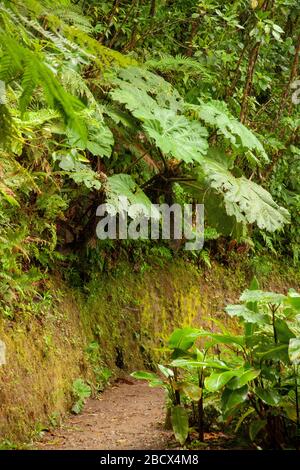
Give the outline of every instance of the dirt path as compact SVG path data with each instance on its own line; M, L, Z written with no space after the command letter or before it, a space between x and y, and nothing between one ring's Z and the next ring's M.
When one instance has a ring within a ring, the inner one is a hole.
M82 414L75 416L70 416L61 427L53 431L48 432L37 445L37 449L92 449L107 450L140 449L144 450L157 449L165 449L170 438L170 432L163 430L164 418L164 392L158 388L152 389L145 383L138 381L121 380L107 389L96 399L88 400Z

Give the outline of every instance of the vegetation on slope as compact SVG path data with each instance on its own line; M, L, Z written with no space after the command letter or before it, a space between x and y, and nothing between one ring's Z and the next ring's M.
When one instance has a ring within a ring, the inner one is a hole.
M2 0L0 4L0 311L6 325L14 325L33 317L44 319L55 306L55 297L49 288L53 274L60 270L65 281L84 292L88 284L101 273L112 273L121 268L124 256L137 273L145 274L154 260L181 258L198 266L211 267L215 260L225 265L241 260L259 266L262 255L271 254L281 262L299 267L300 240L299 223L299 81L300 9L298 0L242 0L238 2L159 0L74 1L70 0ZM119 195L126 195L130 201L141 203L146 214L151 203L205 203L205 247L200 252L184 252L182 244L143 240L98 240L96 236L96 206L105 201L115 204ZM268 269L268 262L259 268Z

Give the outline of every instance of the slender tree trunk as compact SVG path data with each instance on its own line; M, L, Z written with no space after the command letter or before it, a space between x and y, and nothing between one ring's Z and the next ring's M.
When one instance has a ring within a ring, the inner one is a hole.
M299 62L300 46L300 33L297 38L295 54L294 56L292 65L290 73L289 79L284 90L283 91L279 105L279 106L275 122L273 129L274 130L277 128L281 115L286 103L288 97L291 91L291 86L293 82L296 78L298 73Z
M138 3L138 0L133 0L132 3L132 4L124 18L122 22L116 31L109 43L108 47L111 48L112 48L116 41L120 33L122 28L126 23L128 20L132 12L135 8Z
M249 61L248 65L246 83L244 89L241 107L240 120L243 124L246 121L248 112L248 100L252 90L253 83L253 79L255 67L258 57L261 42L257 42L253 47L250 53Z
M258 58L259 50L261 45L261 41L257 41L254 45L250 52L248 65L247 72L247 76L243 94L240 116L240 120L243 124L246 121L248 113L248 100L252 90L253 85L253 81L255 66ZM262 11L266 11L270 6L271 10L273 7L274 0L265 0L262 6Z
M149 15L152 19L155 15L156 11L156 0L151 0L151 3Z
M105 36L109 30L111 25L112 20L120 3L120 0L114 0L113 4L106 22L107 26L105 32L101 33L98 37L98 41L101 42L104 40Z
M108 26L110 26L111 21L116 12L117 9L120 3L120 0L114 0L111 11L110 12L107 23L108 23Z
M227 99L228 98L231 97L237 84L239 78L240 72L240 67L243 59L245 55L246 51L248 47L248 43L245 43L245 44L240 55L236 68L234 72L234 76L231 84L226 94Z
M202 15L198 14L200 15L192 22L190 34L187 42L188 44L188 46L185 53L186 56L191 57L193 54L193 41L198 32L201 22L202 19Z

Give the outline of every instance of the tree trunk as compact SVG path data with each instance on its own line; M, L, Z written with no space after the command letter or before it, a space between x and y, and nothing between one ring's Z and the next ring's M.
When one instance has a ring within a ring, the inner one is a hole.
M249 60L247 72L247 77L243 95L240 116L240 122L245 123L247 117L248 111L248 100L251 93L252 88L253 84L253 79L255 67L257 60L260 46L262 42L257 42L251 50Z

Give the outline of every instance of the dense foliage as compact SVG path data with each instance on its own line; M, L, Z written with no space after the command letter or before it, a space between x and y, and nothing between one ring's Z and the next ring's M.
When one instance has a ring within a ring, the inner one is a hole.
M2 309L10 316L10 306L31 289L38 297L44 274L59 263L65 267L78 259L82 271L89 260L101 267L107 251L114 251L121 242L103 244L96 239L96 209L99 203L108 200L113 203L120 194L147 207L152 202L205 202L206 239L211 241L199 255L206 263L217 247L216 239L227 240L237 250L270 250L275 254L288 256L298 264L300 244L299 227L299 107L291 101L299 71L299 4L297 0L217 1L142 0L128 1L13 0L0 2L0 156L0 276Z
M300 424L299 399L300 330L299 325L300 295L291 290L287 296L278 293L261 291L255 279L250 287L240 296L241 304L227 306L226 311L232 317L238 317L243 334L235 334L223 325L216 321L216 327L221 331L217 333L189 327L175 330L168 341L169 359L167 366L157 365L164 379L154 373L144 372L136 372L132 374L136 378L148 380L151 387L164 387L168 393L168 406L171 411L172 422L175 435L181 444L185 443L189 434L189 426L195 426L198 430L200 442L204 440L204 430L208 432L219 427L235 433L244 428L257 448L283 448L297 445Z

